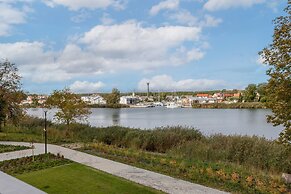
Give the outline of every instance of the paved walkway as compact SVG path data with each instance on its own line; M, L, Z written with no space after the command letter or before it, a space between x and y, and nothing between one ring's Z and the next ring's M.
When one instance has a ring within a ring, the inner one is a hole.
M140 184L160 190L167 193L174 194L227 194L224 192L203 186L185 181L167 176L161 174L138 168L124 164L102 158L74 150L55 145L48 144L48 152L55 154L61 154L66 158L71 160L94 168L108 173L117 176L127 179ZM0 154L0 161L32 155L32 149L28 149L30 150L25 150L8 153ZM44 152L44 144L36 143L33 145L35 146L34 153L35 155L40 154ZM0 144L11 145L18 145L29 146L29 143L15 142L1 142L0 140Z
M46 193L38 189L11 176L0 171L0 194L44 194Z

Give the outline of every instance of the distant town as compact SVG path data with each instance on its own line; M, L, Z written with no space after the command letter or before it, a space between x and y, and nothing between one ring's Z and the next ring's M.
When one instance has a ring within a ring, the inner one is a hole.
M223 104L230 104L248 102L264 102L264 93L262 88L266 85L260 83L257 87L255 84L251 84L244 90L235 90L210 91L200 92L151 92L148 87L147 92L141 93L128 93L118 94L119 104L123 107L139 108L146 107L159 107L164 106L168 108L190 107L194 107L195 105L212 104L218 103ZM85 102L90 106L102 107L106 107L107 103L106 96L110 94L106 93L93 93L91 94L80 94L81 100ZM33 94L31 95L27 95L26 99L22 100L21 105L31 107L40 107L45 104L45 103L49 95L41 95Z

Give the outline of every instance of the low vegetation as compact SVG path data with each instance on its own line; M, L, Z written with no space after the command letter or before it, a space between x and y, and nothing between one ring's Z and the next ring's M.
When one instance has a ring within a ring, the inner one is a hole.
M91 127L87 125L73 124L68 132L66 125L59 125L48 122L48 126L49 142L59 144L79 142L80 145L86 145L80 150L96 155L116 160L184 179L197 183L216 188L239 193L286 193L290 187L281 180L281 173L291 173L291 147L264 138L243 136L229 136L221 135L205 136L200 131L182 126L157 128L152 130L146 130L134 129L116 126L103 128ZM43 120L34 118L26 118L24 122L18 127L7 126L0 135L0 140L10 138L15 141L19 140L26 141L43 141L42 137L43 129Z
M42 155L27 157L5 161L0 162L0 171L2 171L8 174L12 175L16 175L31 172L49 168L71 163L72 162L68 160L59 155L57 156L50 154L46 154L48 155Z
M257 102L247 102L241 103L243 102L240 102L236 103L232 103L228 104L224 103L200 104L193 104L192 107L195 108L201 108L218 109L264 109L266 108L266 104L265 103Z
M29 148L24 146L19 146L5 145L1 145L0 143L0 153L9 152L22 150L27 149Z
M87 144L87 145L80 149L81 150L87 153L114 160L150 170L158 172L193 182L219 189L229 191L235 193L252 193L261 194L274 193L272 194L281 193L289 193L291 186L282 182L278 174L265 171L244 165L240 165L236 163L223 162L218 161L214 162L200 159L192 155L187 157L175 154L171 152L162 154L132 149L119 148L115 146L98 143Z

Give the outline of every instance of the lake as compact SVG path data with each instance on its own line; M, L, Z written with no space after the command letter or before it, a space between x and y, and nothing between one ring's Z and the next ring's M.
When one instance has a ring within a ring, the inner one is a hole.
M184 108L170 109L162 107L158 108L127 108L119 109L97 108L91 109L92 113L89 117L88 121L91 126L107 126L118 125L128 127L147 129L164 126L177 126L177 125L193 127L198 129L206 135L209 135L219 133L226 135L234 134L245 135L255 135L265 137L269 139L276 139L283 127L274 127L270 124L266 122L266 115L271 114L271 111L266 109L200 109ZM43 117L43 109L28 109L28 114L39 117ZM56 110L49 110L47 118L52 119Z

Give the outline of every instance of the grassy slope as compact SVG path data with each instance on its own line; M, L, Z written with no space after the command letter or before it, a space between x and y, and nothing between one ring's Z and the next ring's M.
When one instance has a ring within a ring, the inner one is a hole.
M60 194L64 193L77 194L81 193L84 194L102 194L100 193L120 194L124 193L129 194L137 194L141 193L145 194L156 193L163 193L131 182L96 170L76 163L71 164L57 167L23 174L16 177L48 193L56 193Z

